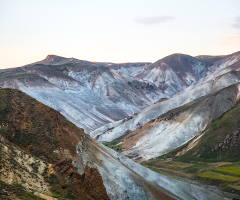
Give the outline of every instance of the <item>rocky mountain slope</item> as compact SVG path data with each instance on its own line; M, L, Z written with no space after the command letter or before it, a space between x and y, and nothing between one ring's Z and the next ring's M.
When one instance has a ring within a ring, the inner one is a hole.
M224 56L201 56L193 57L188 55L182 54L173 54L162 59L161 59L154 63L146 66L134 72L133 76L140 80L144 80L149 81L155 84L155 85L163 90L165 94L172 96L185 89L200 80L200 79L235 63L240 60L240 52L235 53L230 55Z
M239 97L239 89L240 85L239 84L233 85L220 91L199 100L190 103L185 106L172 110L166 114L160 116L154 120L126 135L122 140L121 146L124 150L123 154L133 156L140 159L147 159L155 157L166 153L170 150L174 149L180 146L190 139L194 137L199 133L206 129L215 119L234 106Z
M183 161L207 161L211 162L224 161L236 162L239 161L239 157L240 137L239 116L240 108L240 104L239 100L234 107L215 120L210 125L207 130L202 133L186 144L173 151L172 151L165 155L166 158L174 157L178 160Z
M232 87L231 91L226 87L239 83L239 75L240 63L239 61L240 53L236 53L217 60L205 73L210 74L202 78L194 84L190 86L185 90L169 100L161 101L145 109L139 113L122 121L115 122L104 126L90 133L91 136L96 138L101 141L105 141L110 142L124 135L127 135L121 138L122 142L118 145L124 150L124 154L133 156L140 159L147 159L159 156L183 144L205 129L211 122L213 120L234 106L239 97L238 84Z
M206 71L207 67L207 62L205 62L200 59L195 58L187 55L181 54L173 54L162 59L152 64L140 69L134 73L134 76L140 80L145 80L153 82L156 86L163 89L165 93L171 96L186 88L204 76L204 72Z
M21 90L45 104L62 113L66 118L74 123L78 126L84 128L87 133L105 124L119 120L135 113L152 104L159 99L166 96L161 90L151 83L139 81L128 74L136 68L141 68L149 63L133 63L123 64L95 63L73 59L69 59L56 56L49 56L42 61L19 68L0 72L0 83L1 87L10 88L16 88ZM125 75L121 71L127 72Z
M5 197L9 192L14 196L19 194L12 192L16 185L10 185L16 183L20 184L24 186L24 176L31 175L36 186L32 184L33 192L27 189L26 193L34 192L37 195L46 195L61 198L72 199L76 198L83 199L120 199L223 199L221 197L197 186L175 180L152 171L138 164L116 152L102 145L87 135L82 130L66 120L65 118L56 111L40 103L34 99L17 90L7 89L0 89L0 113L1 125L0 129L1 139L1 148L3 148L5 153L5 159L11 161L6 166L1 164L1 174L9 180L1 179L4 183L1 188ZM11 147L10 142L22 149ZM11 172L14 176L5 176L3 175ZM12 168L12 162L18 169ZM29 153L30 153L38 157L32 157ZM41 157L44 161L37 159ZM11 160L7 159L11 156ZM11 177L15 177L12 181ZM9 171L6 170L10 167ZM43 177L44 181L40 178Z
M239 82L239 73L233 71L217 77L202 84L198 84L191 86L185 90L182 94L177 95L172 98L155 104L146 108L140 112L122 121L118 121L111 124L108 124L90 133L90 135L94 137L98 136L99 140L106 141L111 141L123 135L128 130L132 131L141 126L156 118L165 113L191 102L200 98L216 92L222 89L231 85Z

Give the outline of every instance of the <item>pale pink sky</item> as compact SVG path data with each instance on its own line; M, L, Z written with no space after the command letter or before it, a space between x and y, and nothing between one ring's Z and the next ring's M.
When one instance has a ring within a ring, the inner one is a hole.
M40 60L44 59L48 54L53 54L66 57L74 57L79 59L93 61L124 62L136 62L147 61L154 62L163 57L173 53L183 53L195 56L204 54L213 55L223 55L232 53L240 50L240 1L236 0L123 0L43 0L39 1L35 0L0 0L0 69L20 66Z

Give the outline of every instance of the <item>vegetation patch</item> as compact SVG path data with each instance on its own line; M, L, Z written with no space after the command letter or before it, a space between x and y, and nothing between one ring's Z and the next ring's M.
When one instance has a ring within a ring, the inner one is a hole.
M240 191L240 185L229 184L229 185L227 186Z
M173 179L181 181L186 182L185 180L178 178L175 177L170 175L167 173L160 170L155 169L151 169L154 171L158 173Z
M120 142L121 144L122 140L125 136L125 135L122 136L110 142L103 142L104 145L108 147L113 149L114 150L118 152L122 152L122 148Z
M218 179L224 181L231 182L235 182L240 180L240 178L239 177L229 176L231 175L226 175L210 171L206 171L208 172L205 172L201 174L198 175L198 176L210 179Z
M191 177L195 176L195 175L204 171L210 170L216 168L217 164L211 163L187 163L175 161L166 162L162 160L157 160L152 159L152 160L142 162L141 164L147 167L152 168L156 167L165 170L171 170L177 173L190 176Z
M0 180L0 199L10 200L18 198L24 200L44 200L44 199L32 193L26 191L24 187L18 184L8 184Z
M215 170L223 172L227 172L228 173L240 175L240 166L232 165L228 165L230 166L223 166L219 168L215 169Z
M210 166L209 165L208 163L197 163L195 164L194 164L191 166L183 168L183 170L187 172L188 173L196 173Z
M240 186L240 175L237 174L239 165L239 162L235 163L223 162L201 163L191 162L181 162L173 160L164 160L159 158L157 159L153 159L146 161L142 162L141 164L157 172L174 179L175 175L182 177L186 177L188 179L196 180L204 183L205 184L214 185L220 188L221 190L240 195L239 184ZM225 171L219 171L223 169Z

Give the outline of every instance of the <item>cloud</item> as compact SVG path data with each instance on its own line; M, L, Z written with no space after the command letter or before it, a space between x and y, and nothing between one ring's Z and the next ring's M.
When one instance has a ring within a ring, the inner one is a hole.
M234 35L230 35L224 36L220 38L221 40L221 45L240 45L240 34L232 34Z
M236 23L234 24L233 25L234 28L240 29L240 17L239 15L236 19Z
M154 25L167 22L173 21L175 18L171 16L155 16L153 17L140 17L136 19L135 18L135 22L146 25Z

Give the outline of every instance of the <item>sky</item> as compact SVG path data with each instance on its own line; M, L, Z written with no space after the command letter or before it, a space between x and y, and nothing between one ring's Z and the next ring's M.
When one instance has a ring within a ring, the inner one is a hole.
M233 53L240 50L240 0L0 0L0 69L22 66L31 63L44 59L47 55L52 54L67 57L72 57L83 60L103 62L154 62L164 57L174 53L181 53L194 56L201 55L224 55Z

